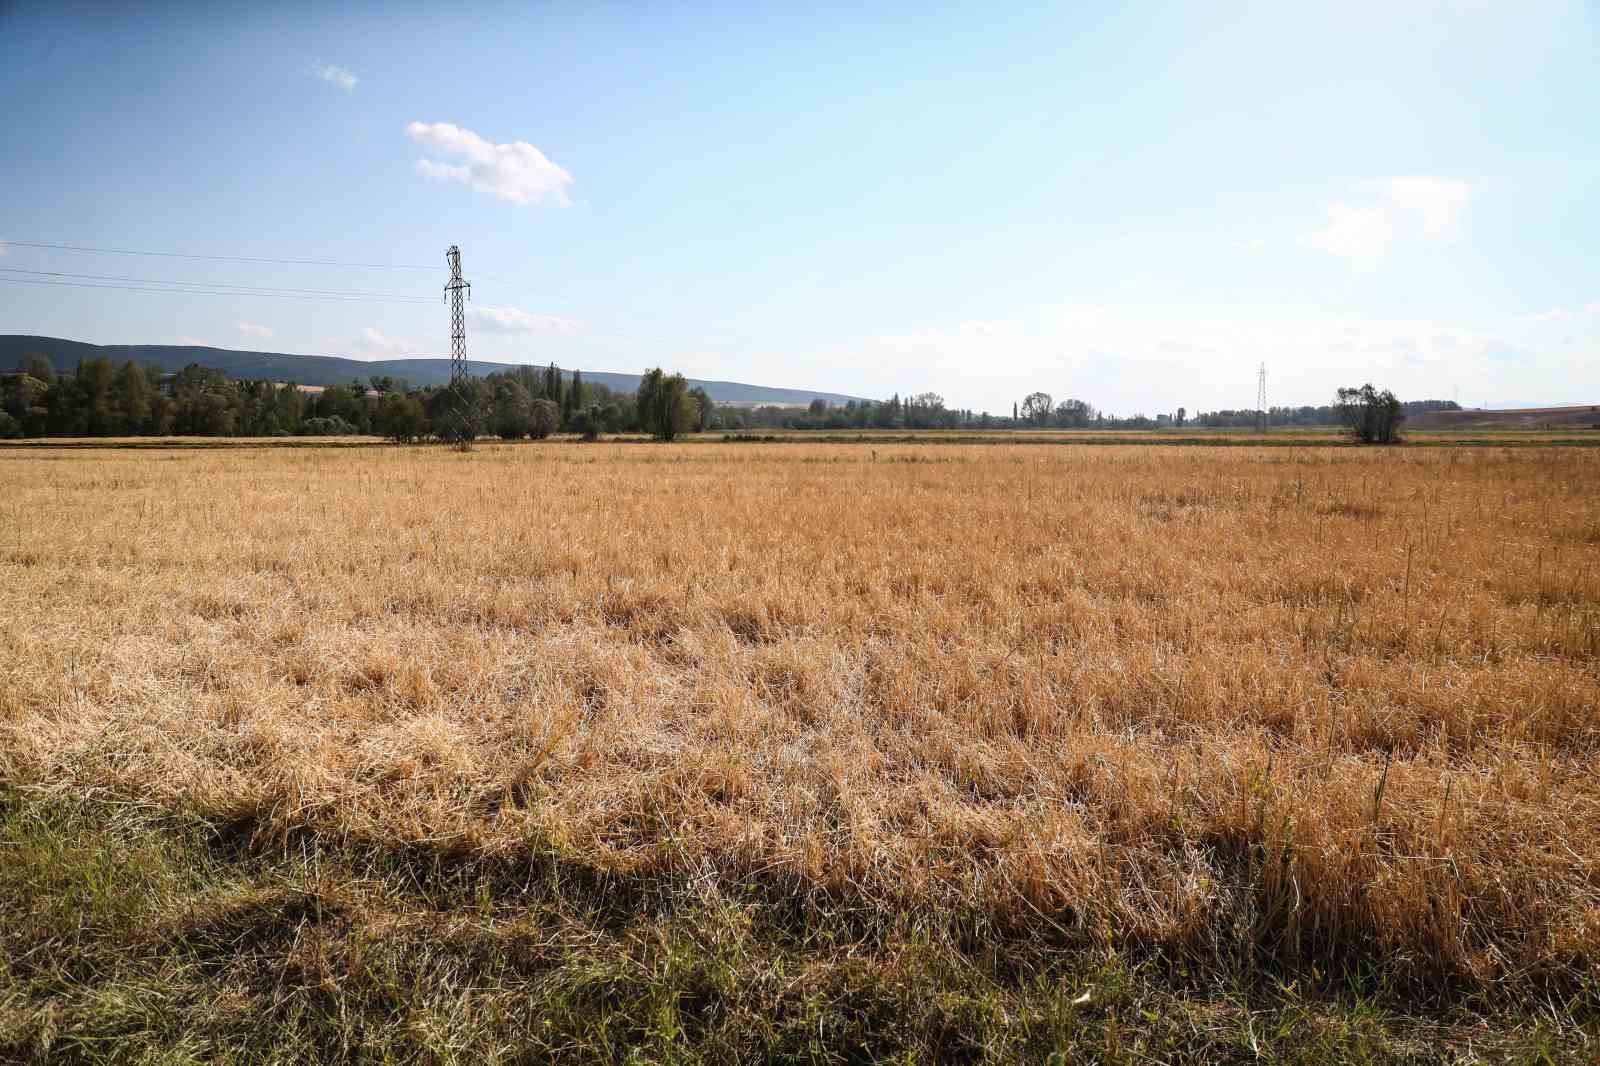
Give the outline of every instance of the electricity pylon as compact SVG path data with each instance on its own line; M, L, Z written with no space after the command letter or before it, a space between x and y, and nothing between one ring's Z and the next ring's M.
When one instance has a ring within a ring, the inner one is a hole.
M461 253L459 247L452 245L445 254L451 273L450 280L444 285L444 295L451 307L451 374L450 389L452 396L442 436L452 443L463 445L469 443L476 435L477 418L473 399L469 391L464 302L470 296L470 283L463 279L461 269Z
M1267 372L1263 361L1258 372L1258 391L1256 415L1256 428L1258 433L1264 433L1267 427L1267 407L1266 402Z
M461 255L459 247L452 245L445 254L451 271L451 277L444 287L445 295L451 306L451 383L452 387L460 387L468 377L464 312L464 296L470 295L470 283L463 279L461 269Z

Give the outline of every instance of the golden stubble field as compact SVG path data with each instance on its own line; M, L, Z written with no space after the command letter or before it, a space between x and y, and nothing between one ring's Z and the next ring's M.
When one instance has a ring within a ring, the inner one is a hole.
M1180 953L1248 937L1259 949L1303 962L1343 952L1418 974L1449 974L1482 988L1592 974L1600 926L1600 451L911 445L545 444L442 448L0 451L0 775L31 788L131 797L276 834L299 832L506 855L543 847L624 878L669 875L799 887L870 907L975 912L1009 935L1137 943Z

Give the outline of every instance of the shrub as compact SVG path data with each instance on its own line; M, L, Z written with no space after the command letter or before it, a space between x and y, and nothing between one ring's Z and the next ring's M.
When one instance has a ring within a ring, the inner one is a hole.
M1334 407L1341 423L1355 441L1365 444L1391 444L1400 441L1399 427L1405 418L1403 406L1390 390L1378 391L1369 383L1359 388L1338 388Z
M303 435L351 435L358 432L356 427L339 416L307 418L301 425L301 431Z

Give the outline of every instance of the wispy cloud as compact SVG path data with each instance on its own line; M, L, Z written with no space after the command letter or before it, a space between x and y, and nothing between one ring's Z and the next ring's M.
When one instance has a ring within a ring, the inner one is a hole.
M388 336L374 327L366 327L361 330L354 347L359 351L372 356L391 356L413 354L416 350L416 346L406 338Z
M317 77L347 92L353 90L359 80L357 76L346 68L331 64L318 64L312 68L312 73Z
M1463 182L1429 176L1404 176L1385 179L1377 183L1382 195L1393 208L1409 214L1421 222L1425 237L1435 238L1448 234L1457 228L1471 196L1470 186Z
M269 327L255 323L240 321L236 324L239 332L249 337L263 339L270 339L275 335L275 331Z
M1600 299L1596 299L1576 308L1553 308L1524 316L1526 322L1534 324L1544 324L1572 322L1592 316L1600 316Z
M578 332L579 324L575 320L558 316L526 311L513 307L477 306L469 309L468 314L477 325L490 332L512 334L551 333L570 336Z
M1360 206L1340 201L1329 204L1326 209L1327 225L1308 236L1308 243L1331 253L1351 260L1370 261L1381 257L1387 250L1393 236L1394 225L1391 214L1383 205Z
M517 204L542 203L548 198L563 207L570 204L565 188L573 182L571 174L548 158L536 147L524 141L497 144L484 139L475 132L449 123L427 124L413 121L405 129L411 139L442 155L464 159L464 163L454 164L420 158L415 165L417 172L428 179L460 182L480 191Z
M0 239L0 257L7 255L9 250L7 243Z
M1339 200L1326 205L1326 225L1305 237L1305 243L1352 261L1370 264L1382 258L1397 238L1407 237L1436 241L1456 231L1472 194L1468 183L1433 176L1415 175L1386 178L1360 184L1352 200Z

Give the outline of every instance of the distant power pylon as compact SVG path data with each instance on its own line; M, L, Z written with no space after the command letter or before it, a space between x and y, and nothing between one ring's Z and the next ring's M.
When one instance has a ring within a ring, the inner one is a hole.
M465 383L468 376L464 308L464 297L470 295L470 283L463 279L461 269L461 255L459 247L452 245L445 254L451 271L451 277L444 287L445 295L451 306L451 386L458 389Z
M445 254L452 275L444 287L444 294L451 308L451 374L449 411L443 433L444 439L466 448L474 438L478 421L474 400L469 389L464 304L470 293L470 283L462 279L460 247L452 245Z
M1267 372L1263 361L1258 372L1258 391L1256 415L1256 426L1257 432L1265 432L1267 425Z

